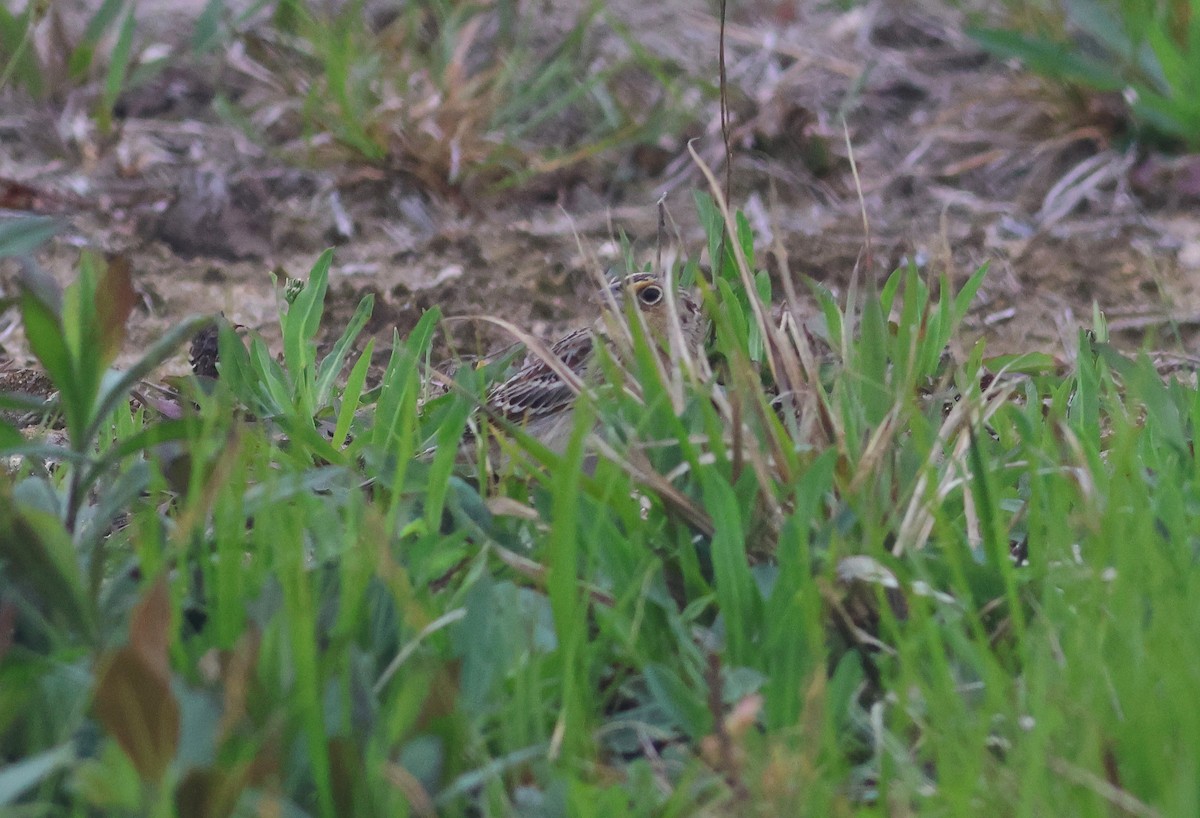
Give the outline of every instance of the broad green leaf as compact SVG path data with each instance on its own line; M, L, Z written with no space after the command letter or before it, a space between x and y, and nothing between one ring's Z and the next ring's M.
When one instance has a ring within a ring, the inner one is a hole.
M57 218L42 216L29 216L12 219L0 219L0 258L14 256L23 256L31 253L63 228L63 222Z
M68 394L73 397L72 385L74 381L73 362L65 340L63 328L57 310L31 289L25 286L22 297L22 318L27 339L33 352L45 372L64 395L64 405Z
M18 501L4 484L0 482L0 560L8 577L30 592L51 622L90 638L94 632L93 608L85 590L85 584L75 550L63 525L56 515Z

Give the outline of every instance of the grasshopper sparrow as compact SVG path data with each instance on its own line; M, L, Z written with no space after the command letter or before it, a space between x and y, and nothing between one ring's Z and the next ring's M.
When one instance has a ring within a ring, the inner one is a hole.
M665 284L660 277L647 273L635 273L613 283L602 293L602 315L589 327L574 331L553 344L549 350L567 370L582 382L595 381L592 364L597 342L606 343L619 318L611 314L612 305L624 312L627 304L633 305L643 317L648 339L654 343L668 368L679 353L676 347L680 336L689 354L695 356L701 353L708 325L693 293L679 288L674 299L679 333L672 342L673 322ZM562 370L530 351L514 376L490 389L486 399L487 415L523 427L527 433L554 449L564 445L571 428L571 419L578 386L567 382L558 372Z

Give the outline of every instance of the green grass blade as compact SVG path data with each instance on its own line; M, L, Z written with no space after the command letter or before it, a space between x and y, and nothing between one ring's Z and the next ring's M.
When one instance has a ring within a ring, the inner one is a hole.
M97 116L97 123L102 133L108 133L111 129L114 106L124 87L131 59L134 33L136 29L136 19L132 5L127 12L119 30L117 40L111 53Z
M374 295L366 295L360 302L342 334L327 357L321 362L316 380L314 401L317 408L324 407L332 391L334 379L340 374L350 348L370 318L374 304Z
M724 620L730 661L739 665L748 664L752 655L752 645L757 635L760 611L760 600L750 572L745 547L743 517L735 494L731 486L712 470L706 470L699 475L705 507L711 516L715 527L711 548L715 591L722 616Z
M363 389L371 361L374 348L374 339L370 339L361 355L349 374L343 393L342 403L339 411L332 442L333 446L339 448L345 444L355 413L359 407Z

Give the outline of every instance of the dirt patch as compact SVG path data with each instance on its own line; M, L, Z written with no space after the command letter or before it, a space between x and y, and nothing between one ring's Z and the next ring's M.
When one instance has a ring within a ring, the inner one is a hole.
M877 279L908 260L958 283L986 261L992 270L968 324L996 353L1035 350L1068 353L1095 300L1132 345L1150 331L1155 342L1187 345L1200 312L1200 217L1195 216L1194 165L1122 150L1117 120L1102 102L1080 100L988 58L963 35L955 13L919 13L876 1L847 12L796 10L793 3L741 4L728 29L734 200L757 230L765 265L773 245L785 249L791 273L839 291L856 266ZM687 137L720 174L723 150L715 100L698 98L694 132L666 135L653 149L631 148L572 173L542 180L528 192L463 200L403 175L356 165L298 169L220 120L212 106L220 73L211 66L175 70L156 93L140 92L122 103L119 129L108 139L97 138L73 101L40 106L8 94L0 122L0 177L30 185L48 196L28 209L64 214L71 227L38 257L62 281L71 275L82 247L129 257L142 295L125 360L185 314L217 311L274 339L278 293L271 274L303 276L323 247L336 245L325 331L334 338L364 294L377 298L369 331L386 350L394 329L406 333L425 309L437 305L449 316L495 314L547 336L585 320L595 267L621 267L620 233L628 235L641 262L653 258L657 219L654 203L664 191L689 255L705 246L690 200L704 180L686 152ZM664 58L715 84L717 22L682 2L642 5L613 3L608 13ZM447 343L464 352L482 352L506 340L491 324L465 320L446 323ZM0 353L21 362L26 355L12 313L0 317ZM629 46L597 22L598 50ZM11 294L15 267L0 265L0 289ZM187 368L182 351L171 369Z

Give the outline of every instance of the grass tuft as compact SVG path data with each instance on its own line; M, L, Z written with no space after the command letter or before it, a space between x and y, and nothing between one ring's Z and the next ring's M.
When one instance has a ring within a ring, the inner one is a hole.
M514 430L502 440L510 464L495 475L460 460L461 437L503 361L456 374L455 388L437 394L422 377L439 314L429 312L407 338L396 337L379 383L367 384L368 350L352 355L369 300L323 359L314 344L323 314L328 253L280 308L284 354L277 359L258 336L219 329L219 379L185 384L173 403L125 399L186 333L172 333L127 374L107 370L123 331L122 266L90 259L61 299L31 271L22 300L27 335L61 395L47 412L69 431L64 443L4 426L0 442L0 602L0 806L17 810L121 813L235 815L267 810L296 814L681 815L938 813L1191 814L1200 726L1193 704L1200 663L1186 646L1195 628L1198 466L1193 444L1200 392L1111 347L1100 319L1068 369L1040 360L989 359L979 343L959 362L948 354L984 269L958 288L905 267L849 304L811 286L823 320L801 322L791 281L771 280L756 267L753 234L715 191L699 201L713 263L684 262L672 274L697 286L714 331L692 367L665 367L640 322L627 320L597 362L605 381L584 380L572 435L559 453ZM777 286L791 302L772 307Z
M1136 132L1192 151L1200 147L1200 18L1191 0L1136 0L1127 3L1110 0L1077 0L1065 3L1039 4L1019 4L1009 12L1017 24L1004 27L977 27L969 31L984 48L1001 57L1021 59L1032 71L1088 90L1122 95Z

